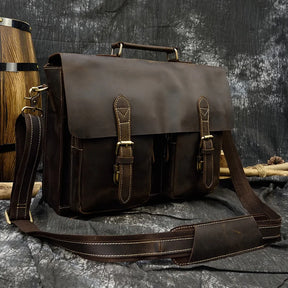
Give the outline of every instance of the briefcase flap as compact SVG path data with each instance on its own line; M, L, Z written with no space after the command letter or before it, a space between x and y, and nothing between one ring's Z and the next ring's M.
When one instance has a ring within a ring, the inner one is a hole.
M116 136L115 116L113 110L113 103L115 98L120 95L124 95L129 101L131 105L131 123L132 135L140 135L170 133L199 132L199 124L197 108L197 102L200 96L204 96L208 99L210 106L210 131L217 131L231 130L232 126L232 112L230 94L225 70L221 68L180 62L164 62L134 59L129 59L113 56L98 56L71 54L54 54L49 59L48 66L62 66L69 130L72 135L79 138L99 138Z

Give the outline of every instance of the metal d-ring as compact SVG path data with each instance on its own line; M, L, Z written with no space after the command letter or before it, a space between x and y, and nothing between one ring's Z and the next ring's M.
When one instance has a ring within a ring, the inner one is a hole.
M32 110L32 112L38 111L39 112L40 112L41 117L43 114L43 110L41 108L30 106L25 106L21 109L21 113L25 113L25 110Z
M117 54L116 53L116 56L120 57L122 55L123 49L123 43L120 43L119 46L119 50ZM111 55L115 55L114 53L114 48L112 48L111 53Z
M170 61L179 61L179 56L177 48L173 48L173 49L175 56L175 58L174 59L170 59L169 56L169 54L173 53L173 52L169 53L167 53L167 60Z
M6 222L10 225L13 223L11 221L7 210L6 209L4 213L6 220ZM29 220L32 224L33 223L33 219L31 211L29 210L28 214L29 212Z
M40 95L38 94L48 89L48 86L45 84L42 85L34 87L31 87L29 90L29 96L31 97L23 97L28 100L29 100L34 97Z
M23 98L30 101L30 106L26 106L22 108L21 113L24 113L26 109L27 110L32 110L33 112L38 111L41 113L41 117L43 115L43 111L42 109L37 107L38 101L39 96L40 98L41 92L42 92L48 89L48 86L45 84L39 86L30 88L29 91L29 96Z

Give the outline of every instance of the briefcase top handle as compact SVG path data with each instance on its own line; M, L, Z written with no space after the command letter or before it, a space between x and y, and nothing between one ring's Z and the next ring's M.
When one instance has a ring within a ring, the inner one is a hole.
M119 49L118 53L116 54L115 55L119 57L122 55L123 49L123 48L132 49L142 50L159 52L163 52L167 53L167 57L168 61L179 61L178 50L178 48L174 47L157 46L151 45L146 45L138 44L123 42L117 42L112 44L111 43L112 52L111 50L111 55L114 55L114 49ZM169 54L175 54L175 58L174 59L170 59L169 56Z

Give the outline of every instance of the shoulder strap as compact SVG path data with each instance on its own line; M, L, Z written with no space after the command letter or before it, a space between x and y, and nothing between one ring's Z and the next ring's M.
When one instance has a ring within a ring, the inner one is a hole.
M237 195L249 214L244 216L223 220L193 225L188 225L177 227L168 232L162 233L115 236L93 236L57 234L41 231L32 222L29 211L32 189L40 156L42 132L41 117L22 113L17 120L16 127L16 165L15 178L12 191L10 207L6 215L9 222L14 224L23 232L55 244L88 259L106 262L135 261L142 259L171 258L179 265L191 264L237 254L257 249L279 239L281 222L281 217L266 205L255 195L246 178L230 132L224 132L223 150L226 156Z

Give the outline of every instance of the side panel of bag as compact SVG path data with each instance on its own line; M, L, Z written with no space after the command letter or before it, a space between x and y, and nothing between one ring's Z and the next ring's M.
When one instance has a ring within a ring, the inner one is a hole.
M66 106L61 67L47 66L45 69L47 76L49 91L47 102L45 106L45 124L43 190L44 200L59 214L64 215L87 214L120 211L143 204L149 200L151 187L151 181L153 154L153 136L142 136L132 137L134 162L133 165L131 197L127 204L120 203L118 193L119 186L113 182L113 170L116 156L115 151L117 141L117 137L96 139L79 139L71 135L68 128Z
M47 76L47 83L49 87L48 97L45 106L45 117L43 149L43 163L44 167L43 176L43 196L45 201L59 214L66 214L65 211L70 209L69 180L68 174L68 169L64 165L69 157L65 152L67 153L67 148L64 147L70 147L70 136L67 132L66 106L63 94L62 75L62 71L61 67L45 67L45 72Z

